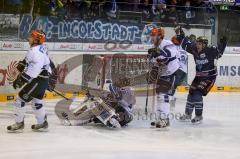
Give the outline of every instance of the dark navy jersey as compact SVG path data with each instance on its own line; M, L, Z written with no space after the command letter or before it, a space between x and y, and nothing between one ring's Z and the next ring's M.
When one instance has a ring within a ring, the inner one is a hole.
M193 55L194 56L194 60L196 64L196 75L199 76L213 76L217 75L217 69L215 64L215 60L221 57L225 49L226 45L227 44L219 44L218 47L213 46L207 47L205 47L202 51L198 52L197 50L196 43L189 40L188 37L185 37L182 42L182 48Z

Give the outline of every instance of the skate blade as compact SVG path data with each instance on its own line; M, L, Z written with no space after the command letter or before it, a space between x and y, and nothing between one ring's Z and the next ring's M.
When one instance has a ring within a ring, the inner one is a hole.
M23 133L25 131L22 129L18 130L7 130L8 133Z
M179 122L186 123L191 122L191 119L187 119L189 120L179 120Z
M155 127L156 130L159 131L163 131L161 132L167 131L171 130L170 129L169 125L168 127L160 128Z
M192 123L192 125L197 125L202 124L202 121L197 121L199 122Z
M32 129L33 132L48 132L48 128L41 128L39 129Z
M153 128L159 131L168 131L170 129L170 125L165 127L157 127L156 125L151 127L153 127Z

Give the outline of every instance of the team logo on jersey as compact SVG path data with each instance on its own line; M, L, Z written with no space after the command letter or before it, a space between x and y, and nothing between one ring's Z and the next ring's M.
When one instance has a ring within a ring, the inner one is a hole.
M12 61L8 67L7 65L7 79L9 82L9 84L12 84L14 80L16 80L19 73L17 69L18 62L16 61Z
M200 58L205 58L206 56L205 52L204 54L203 52L201 55L200 53Z

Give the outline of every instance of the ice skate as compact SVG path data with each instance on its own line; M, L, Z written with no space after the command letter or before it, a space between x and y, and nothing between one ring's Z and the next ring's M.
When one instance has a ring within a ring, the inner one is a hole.
M200 124L202 122L203 118L202 116L195 116L191 121L191 123L196 124Z
M184 122L190 122L192 117L192 115L182 114L184 115L180 116L179 121Z
M155 122L155 127L158 128L166 128L170 126L170 122L168 118L164 119L160 119L160 120Z
M45 116L45 121L41 124L36 124L31 126L32 130L35 131L46 131L48 127L48 123L46 118Z
M22 132L22 131L24 128L24 120L23 122L17 123L14 124L7 127L7 130L10 132Z

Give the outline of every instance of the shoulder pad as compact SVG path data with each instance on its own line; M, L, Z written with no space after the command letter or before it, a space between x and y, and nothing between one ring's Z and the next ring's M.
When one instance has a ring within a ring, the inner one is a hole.
M168 46L175 45L169 40L163 39L160 46L162 48L164 48Z

